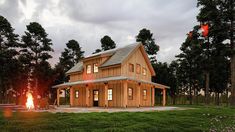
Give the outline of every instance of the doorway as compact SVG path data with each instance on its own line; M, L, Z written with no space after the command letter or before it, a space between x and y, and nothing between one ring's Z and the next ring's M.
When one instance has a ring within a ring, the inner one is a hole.
M98 90L94 90L93 93L93 106L94 106L98 107L99 103L99 91Z

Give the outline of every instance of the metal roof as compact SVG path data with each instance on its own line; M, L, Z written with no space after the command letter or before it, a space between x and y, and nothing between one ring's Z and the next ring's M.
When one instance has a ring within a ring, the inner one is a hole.
M130 53L138 46L140 46L140 44L138 43L134 43L136 44L133 44L126 46L122 48L117 49L110 59L108 60L103 64L100 66L103 67L117 64L121 64L125 59L126 58L127 58Z
M122 63L126 57L128 57L129 54L138 46L140 46L140 43L135 43L133 44L132 44L122 47L109 50L105 51L90 55L85 57L85 59L88 58L100 55L111 54L112 54L110 58L104 63L99 67L104 67L118 64ZM82 71L83 67L83 62L81 61L78 63L68 71L65 73L68 74L76 72Z
M53 86L52 87L52 88L67 87L75 85L83 84L96 83L105 82L117 80L129 80L138 81L136 82L151 84L158 88L171 88L168 86L164 85L148 81L142 80L140 80L133 78L122 76L115 76L113 77L109 77L97 79L91 80L77 81L73 82L69 82Z
M81 61L76 64L76 65L66 72L66 74L77 72L84 70L83 69L83 62Z

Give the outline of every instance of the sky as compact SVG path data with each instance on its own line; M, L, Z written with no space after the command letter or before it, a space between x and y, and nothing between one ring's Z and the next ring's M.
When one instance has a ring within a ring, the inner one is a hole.
M157 60L161 62L170 62L175 59L175 55L180 53L179 49L187 34L192 29L194 25L198 24L196 17L199 11L197 7L197 0L0 0L0 15L4 16L10 22L16 33L21 36L23 35L27 25L31 22L37 22L41 24L48 34L48 38L52 39L54 52L50 54L54 57L50 61L52 65L56 64L61 53L64 49L68 40L74 39L78 41L80 45L85 52L85 55L89 55L97 49L101 47L100 39L107 34L109 36L114 40L118 48L135 42L135 37L141 29L145 28L150 30L153 34L156 43L160 46L160 50L157 55Z

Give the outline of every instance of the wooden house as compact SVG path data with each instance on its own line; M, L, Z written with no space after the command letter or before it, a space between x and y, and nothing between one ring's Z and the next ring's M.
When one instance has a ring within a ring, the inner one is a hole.
M91 107L95 106L102 107L135 107L154 106L155 102L155 89L161 89L163 97L163 106L165 106L166 100L166 89L170 87L164 85L151 82L151 77L155 76L155 72L153 68L142 44L138 43L127 45L127 46L106 51L94 54L88 56L83 59L68 71L66 73L70 78L69 82L53 86L53 88L57 88L57 104L59 107L60 101L60 95L59 97L60 90L69 88L70 92L70 106L73 107L79 106L80 107Z

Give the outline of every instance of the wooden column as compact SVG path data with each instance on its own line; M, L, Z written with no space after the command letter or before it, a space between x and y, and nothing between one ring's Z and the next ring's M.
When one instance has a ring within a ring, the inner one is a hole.
M108 107L108 83L103 83L105 84L104 89L104 95L105 103L104 101L105 107Z
M140 91L141 83L139 83L138 82L136 91L137 93L136 101L137 103L137 107L140 107Z
M59 108L60 102L60 89L58 87L57 92L57 105Z
M162 101L164 107L166 104L166 89L164 87L163 92L163 103Z
M123 107L126 108L127 106L127 88L128 90L127 80L125 80L123 84Z
M70 87L70 106L73 107L74 105L74 91L72 87Z
M89 87L90 86L86 85L85 90L85 99L86 107L90 106L89 103L89 98L90 100L89 96L90 92L89 94Z
M152 98L152 106L156 105L155 104L155 88L154 87L150 89L152 90L152 96L151 94Z

